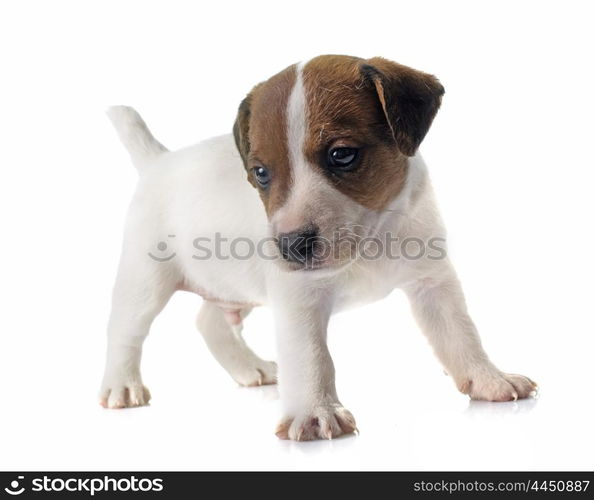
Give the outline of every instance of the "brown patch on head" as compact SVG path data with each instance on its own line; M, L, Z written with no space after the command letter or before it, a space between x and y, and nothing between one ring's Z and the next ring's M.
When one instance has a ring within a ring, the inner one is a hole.
M379 58L367 60L346 56L320 56L307 63L302 71L307 103L307 136L304 148L304 154L310 164L317 166L324 172L338 190L369 209L381 210L399 194L406 180L408 164L406 156L412 156L426 133L437 110L443 89L435 78L407 67ZM340 173L329 171L326 164L328 150L333 147L354 147L359 149L358 167L348 172Z
M263 166L269 170L271 177L270 186L266 189L259 188L260 194L269 215L282 205L288 192L291 180L287 139L287 119L286 114L288 100L296 80L296 71L294 64L263 83L258 84L241 103L234 127L234 134L236 143L248 174L248 181L258 188L253 171L254 167Z

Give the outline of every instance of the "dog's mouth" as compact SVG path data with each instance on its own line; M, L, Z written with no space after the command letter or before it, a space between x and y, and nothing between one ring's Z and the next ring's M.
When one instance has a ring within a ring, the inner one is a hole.
M300 263L298 262L291 262L283 259L281 262L281 266L285 269L291 271L302 271L309 272L322 270L329 269L333 267L328 263L324 261L313 261Z
M288 260L282 257L277 261L279 266L285 271L294 272L302 272L320 274L324 274L337 272L349 266L353 261L353 259L338 260L326 258L316 258L314 257L307 260L300 261Z
M285 262L285 263L280 266L286 271L292 273L305 273L315 279L324 279L333 277L348 267L353 261L347 261L338 263L321 262L307 265L298 265Z

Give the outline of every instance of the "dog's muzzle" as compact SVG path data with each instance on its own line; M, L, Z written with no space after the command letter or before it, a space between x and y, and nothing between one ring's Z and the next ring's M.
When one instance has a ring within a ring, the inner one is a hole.
M282 233L278 235L278 248L284 260L294 264L306 265L311 263L314 259L315 248L319 238L318 232L317 228L306 228L308 229L287 233Z

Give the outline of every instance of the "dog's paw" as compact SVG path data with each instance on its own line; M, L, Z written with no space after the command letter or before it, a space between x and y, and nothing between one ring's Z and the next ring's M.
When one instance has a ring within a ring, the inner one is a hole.
M108 386L104 386L100 391L99 400L100 405L109 409L117 409L142 406L148 405L151 398L149 390L141 383L136 383L121 384Z
M247 364L244 366L237 366L231 374L234 380L240 385L246 387L252 387L273 384L277 384L277 363L270 361L259 360L253 364Z
M458 385L459 390L464 393L469 395L473 400L483 400L497 402L512 401L527 398L536 393L537 389L537 384L527 377L521 375L511 374L496 371L484 373L467 378Z
M276 434L280 439L300 441L304 441L322 439L332 439L345 434L349 434L357 431L356 423L352 414L342 406L338 405L326 405L320 406L291 418L284 419L278 426L276 430Z

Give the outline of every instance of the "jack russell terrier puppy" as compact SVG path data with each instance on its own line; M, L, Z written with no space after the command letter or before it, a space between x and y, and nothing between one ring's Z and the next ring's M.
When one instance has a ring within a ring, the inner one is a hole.
M334 312L384 298L395 288L402 288L410 300L414 315L444 367L460 391L477 400L506 401L529 397L537 387L528 377L502 372L489 360L466 308L464 296L453 266L443 252L408 255L401 243L412 241L425 250L445 240L445 230L437 210L425 164L417 151L440 105L444 89L436 77L384 59L326 55L289 67L252 89L240 106L232 134L214 138L173 153L157 142L135 110L120 105L107 111L141 176L129 210L108 328L107 362L99 400L106 409L146 405L151 397L140 374L142 345L152 322L176 290L192 291L205 298L196 324L211 352L236 382L247 387L277 382L277 364L260 359L241 338L241 322L254 306L271 305L275 319L278 350L278 375L283 416L276 432L279 438L297 440L328 439L356 431L355 418L342 405L335 389L335 373L326 338L329 319ZM222 254L221 242L231 242L230 253ZM376 249L369 255L369 242Z

